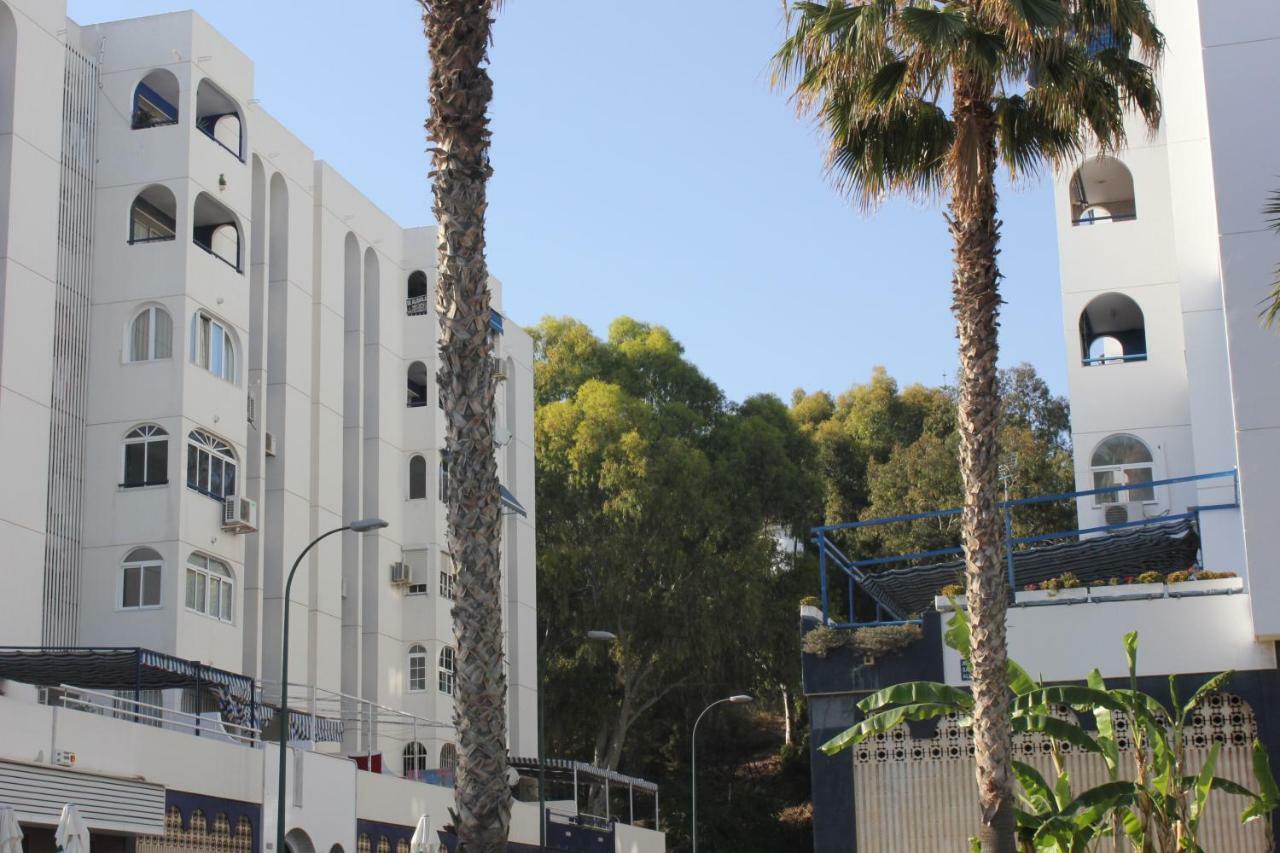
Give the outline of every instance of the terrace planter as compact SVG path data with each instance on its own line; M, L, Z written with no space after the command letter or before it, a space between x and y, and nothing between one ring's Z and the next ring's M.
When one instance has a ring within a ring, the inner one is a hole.
M939 612L951 612L953 609L950 601L947 596L935 595L934 599L935 609ZM955 597L960 609L967 609L966 598L963 594Z
M1090 597L1094 600L1116 600L1161 597L1165 594L1165 585L1161 583L1134 583L1136 584L1106 585L1093 586L1089 588Z
M1186 581L1168 585L1169 594L1173 596L1194 595L1227 594L1242 591L1243 587L1243 580L1239 577Z
M1088 597L1088 589L1084 587L1054 590L1024 590L1016 592L1015 598L1016 604L1036 604L1069 603L1085 601Z
M822 617L822 612L820 607L812 605L800 605L800 617L803 619L811 619L821 623L824 621Z

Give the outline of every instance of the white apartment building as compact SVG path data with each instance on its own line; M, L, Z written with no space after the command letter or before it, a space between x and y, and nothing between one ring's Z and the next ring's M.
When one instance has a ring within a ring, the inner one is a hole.
M446 824L454 749L453 567L446 550L444 425L436 383L438 322L433 305L435 228L402 228L255 103L253 62L193 12L84 26L67 19L63 0L0 0L0 470L9 486L0 497L0 554L5 554L0 609L0 679L10 678L0 749L0 805L17 804L24 820L46 825L63 789L79 791L80 771L145 782L137 826L124 819L121 804L90 817L91 829L144 835L191 830L191 796L245 804L252 849L272 849L275 757L258 730L278 701L285 575L312 539L358 518L383 517L385 530L331 536L310 551L298 571L290 602L290 706L290 739L307 747L290 766L291 849L380 850L383 837L399 844L422 812ZM501 378L497 394L511 755L537 756L532 345L528 335L501 315L501 284L494 280L492 340ZM134 662L136 685L123 693L102 667L124 653ZM519 803L512 838L537 839L537 809ZM63 668L57 677L21 669L35 659ZM211 710L231 691L241 714ZM5 803L48 788L41 803ZM218 806L235 835L235 808Z
M1280 260L1280 240L1268 228L1262 209L1280 182L1280 63L1280 4L1258 0L1147 0L1168 43L1158 74L1164 119L1154 135L1131 116L1127 146L1103 156L1091 151L1078 166L1055 176L1055 199L1076 484L1077 529L1038 543L1023 539L1008 562L1016 589L1007 622L1010 656L1045 681L1080 681L1096 666L1107 679L1127 679L1122 636L1139 632L1138 677L1143 690L1162 696L1176 673L1183 698L1213 674L1234 669L1234 677L1195 713L1184 745L1192 765L1202 761L1210 743L1224 745L1218 772L1252 787L1248 746L1258 737L1280 762L1280 684L1276 643L1280 627L1280 330L1265 328L1258 316ZM959 849L975 825L971 733L951 720L891 734L834 757L813 753L815 851L882 850L885 837L909 849ZM941 627L951 605L932 599L941 584L955 580L958 562L898 569L861 584L856 562L836 556L851 585L922 624L924 638L903 655L860 667L846 657L804 658L815 745L853 724L853 701L886 684L919 678L969 684L960 655L944 646ZM1239 824L1240 798L1223 797L1210 804L1201 841L1208 850L1272 850L1263 832ZM1134 577L1149 569L1161 576L1190 569L1234 573L1233 578L1142 583ZM1056 592L1023 588L1067 571L1078 574L1082 587ZM1044 762L1044 738L1019 733L1014 740L1019 758ZM1087 756L1066 756L1073 782L1101 780ZM809 627L829 618L826 612L808 611ZM901 833L901 814L922 816Z

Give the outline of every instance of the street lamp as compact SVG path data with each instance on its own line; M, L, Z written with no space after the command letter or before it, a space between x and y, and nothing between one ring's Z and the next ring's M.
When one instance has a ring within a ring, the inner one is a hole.
M537 661L538 667L538 727L539 803L540 847L546 848L546 823L545 770L543 698L544 690L542 666L543 655L540 650ZM614 633L602 630L589 630L585 636L587 640L599 642L616 642L618 638ZM545 652L547 656L563 647L564 640Z
M707 712L716 706L723 703L742 704L750 703L754 701L753 697L743 694L738 694L715 701L705 708L698 717L693 727L691 739L692 796L691 820L692 824L692 853L697 853L697 825L696 802L696 734L698 725Z
M281 689L280 707L277 716L279 726L278 739L279 764L278 773L276 844L274 853L285 853L285 798L287 741L289 720L288 695L289 627L291 588L295 573L307 553L318 543L329 536L348 530L359 533L363 533L387 527L389 523L381 518L365 518L329 531L312 540L297 557L287 577L283 605L283 629L280 677Z

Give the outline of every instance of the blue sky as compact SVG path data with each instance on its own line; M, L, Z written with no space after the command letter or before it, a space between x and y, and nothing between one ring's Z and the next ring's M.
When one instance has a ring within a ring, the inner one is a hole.
M697 364L735 400L763 390L786 397L795 386L841 391L881 364L901 382L936 383L955 374L956 350L949 308L950 243L939 207L894 202L867 216L836 195L823 175L820 140L811 124L797 119L783 94L770 91L768 61L782 38L782 0L648 0L642 3L508 0L496 26L492 72L496 84L489 240L490 269L504 281L506 313L527 325L547 314L577 316L602 334L620 313L669 327ZM411 0L310 0L69 0L69 16L82 23L194 8L256 61L256 94L267 109L403 225L431 221L424 137L426 59L416 3ZM1051 186L1048 176L1002 196L1004 294L1002 363L1031 361L1059 394L1066 391Z

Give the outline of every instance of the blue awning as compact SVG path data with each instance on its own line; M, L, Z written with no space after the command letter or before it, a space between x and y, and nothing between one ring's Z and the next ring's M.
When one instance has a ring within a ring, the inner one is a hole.
M500 485L500 498L503 507L527 519L528 513L512 492L504 486Z

